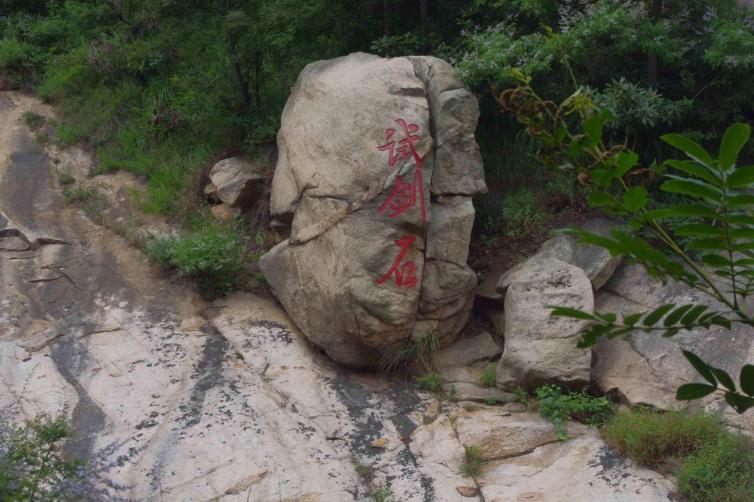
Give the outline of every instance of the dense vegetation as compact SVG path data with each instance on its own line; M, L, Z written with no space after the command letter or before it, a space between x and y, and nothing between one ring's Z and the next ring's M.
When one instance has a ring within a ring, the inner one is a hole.
M176 213L181 209L179 194L191 188L188 177L225 152L254 153L255 149L273 139L288 91L300 69L309 62L359 50L391 55L430 52L455 62L482 100L482 119L479 133L491 186L511 191L528 184L544 184L535 201L530 188L518 196L522 204L500 207L500 197L490 197L482 208L481 229L486 237L506 233L515 237L534 231L541 223L545 199L573 197L573 184L531 166L530 149L514 122L497 111L491 90L511 85L511 67L521 67L549 96L562 97L571 92L574 80L587 86L595 100L619 118L609 126L611 135L625 140L647 158L663 157L664 149L655 141L658 131L672 129L689 131L703 142L717 137L730 121L751 119L754 84L748 76L754 65L754 20L736 7L735 1L618 0L447 0L439 2L398 0L298 0L194 0L190 2L143 0L1 0L0 5L0 76L7 85L21 85L60 105L66 120L57 126L57 137L64 142L85 141L97 148L100 170L127 169L150 179L144 205L149 212Z

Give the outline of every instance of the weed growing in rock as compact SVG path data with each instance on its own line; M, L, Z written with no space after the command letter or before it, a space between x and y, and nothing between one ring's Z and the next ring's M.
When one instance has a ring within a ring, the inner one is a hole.
M692 502L720 501L743 502L754 500L754 446L750 438L728 431L717 416L703 412L689 413L678 411L660 412L649 409L638 409L630 411L620 411L608 421L602 431L607 441L623 454L640 464L675 474L678 480L678 487L685 500Z
M390 487L380 487L374 491L372 495L374 502L395 502L394 495Z
M372 471L371 467L364 464L358 463L360 464L356 464L355 469L358 475L363 478L367 479L371 479L372 477Z
M494 363L489 363L486 367L481 377L480 382L483 387L494 387L496 384L496 369L497 365Z
M480 447L472 445L464 445L464 454L465 456L464 461L461 466L461 473L465 476L475 478L480 473L483 460L483 453Z
M423 375L414 377L415 380L419 387L425 390L432 392L437 392L441 389L442 381L441 376L437 373L431 371Z
M61 186L65 186L74 184L76 180L69 172L65 171L59 171L57 174L57 179Z
M103 224L104 220L104 216L103 212L107 205L106 200L102 194L98 192L96 188L92 187L78 187L66 186L63 190L63 196L65 201L70 204L76 204L82 208L87 217L99 224Z
M546 385L537 389L535 393L540 414L554 423L556 433L561 440L568 439L566 424L568 420L575 420L594 426L601 425L613 412L613 405L606 397L594 397L581 392L572 392L564 393L557 385Z
M385 350L381 355L378 361L377 365L380 370L386 373L405 371L410 372L424 372L428 371L430 367L430 363L428 359L429 354L439 349L440 345L439 340L436 335L431 333L418 340L410 339L402 341Z
M519 403L528 407L531 401L531 397L525 389L521 387L517 387L513 392L517 403Z

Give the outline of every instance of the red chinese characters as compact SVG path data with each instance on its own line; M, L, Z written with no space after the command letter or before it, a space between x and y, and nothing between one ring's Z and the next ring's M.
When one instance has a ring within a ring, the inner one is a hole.
M379 284L383 284L393 276L396 285L400 287L409 288L413 288L417 282L415 275L415 263L412 261L402 262L410 247L416 240L416 236L408 236L394 241L396 246L400 248L399 254L386 274L376 282Z
M388 165L393 167L399 159L405 160L414 159L416 166L413 181L407 181L404 176L397 176L391 191L378 212L383 213L389 210L388 217L396 218L415 205L418 198L421 208L422 222L426 222L426 212L423 187L423 173L424 159L419 156L413 144L422 138L416 134L420 129L419 125L407 123L404 119L396 119L396 123L400 126L403 137L396 142L396 129L390 128L386 130L386 143L378 147L379 150L388 152Z

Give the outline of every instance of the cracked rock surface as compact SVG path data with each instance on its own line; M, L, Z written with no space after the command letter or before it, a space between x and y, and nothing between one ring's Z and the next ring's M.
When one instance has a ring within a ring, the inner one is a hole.
M444 345L451 343L468 319L477 278L466 263L474 212L470 196L486 191L480 154L474 136L478 115L477 102L450 65L433 57L407 57L387 59L358 52L345 57L309 64L301 73L284 110L278 140L279 155L271 190L271 215L291 223L290 237L265 255L259 264L274 293L306 336L338 362L354 367L371 366L385 349L410 339L418 340L432 333Z
M669 500L670 483L653 472L634 468L613 454L594 432L574 424L568 425L572 440L554 443L552 425L511 405L501 406L441 402L413 388L411 382L356 373L338 366L314 349L276 302L240 292L206 305L184 284L165 279L119 237L88 220L80 209L65 204L55 180L55 161L33 143L20 118L27 109L48 116L53 112L27 96L0 92L0 206L3 228L19 230L0 234L0 424L17 423L42 413L68 413L74 432L65 449L70 456L91 459L110 492L106 500L167 501L334 502L369 501L377 487L388 487L398 502L522 500L596 500L651 501ZM493 340L480 345L464 344L436 356L472 362L498 353ZM484 446L484 463L477 479L462 476L465 443ZM81 180L86 177L86 156L57 152L54 159ZM119 182L121 175L95 178L119 215L119 193L105 184Z

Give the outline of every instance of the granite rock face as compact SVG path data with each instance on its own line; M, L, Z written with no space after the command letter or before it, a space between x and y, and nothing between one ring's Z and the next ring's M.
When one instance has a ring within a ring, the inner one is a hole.
M290 221L290 236L263 256L259 266L278 299L305 335L336 361L356 368L374 364L386 348L433 335L444 345L450 343L467 322L477 278L466 263L474 212L470 196L486 190L479 151L473 135L478 115L477 101L448 63L432 57L407 57L390 59L359 53L332 60L312 63L302 71L285 108L278 137L279 156L271 188L271 216L279 221Z

